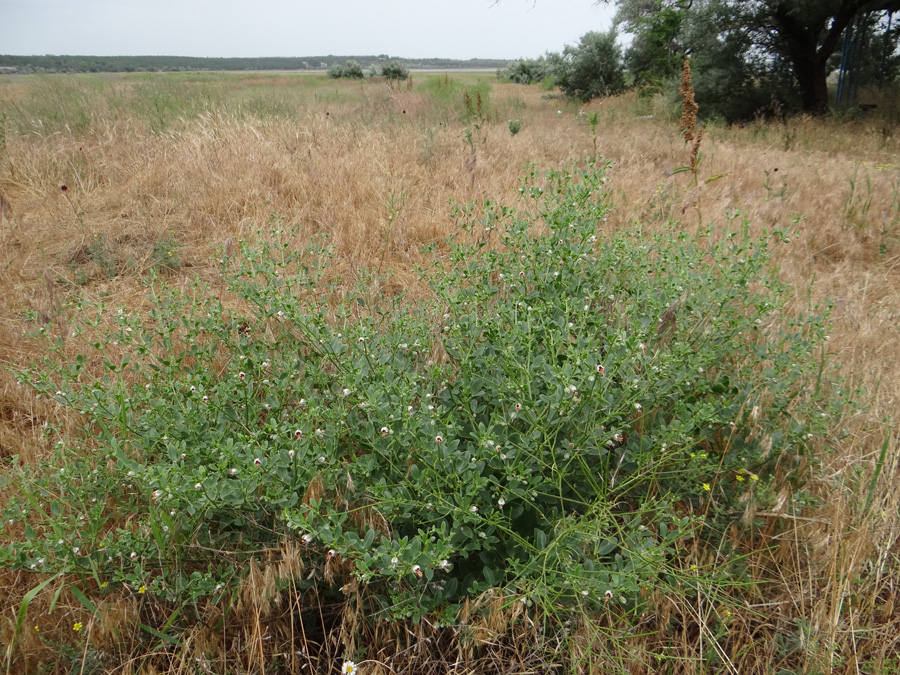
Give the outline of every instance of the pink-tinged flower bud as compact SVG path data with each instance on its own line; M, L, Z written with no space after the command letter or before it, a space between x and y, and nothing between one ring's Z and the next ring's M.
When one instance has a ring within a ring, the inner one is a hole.
M441 443L442 443L444 439L443 438L441 435L437 435L435 438L436 442L440 444Z
M261 466L261 459L259 458L255 458L253 462L256 467Z
M423 573L419 565L414 565L412 569L412 570L417 576L421 578L423 575Z

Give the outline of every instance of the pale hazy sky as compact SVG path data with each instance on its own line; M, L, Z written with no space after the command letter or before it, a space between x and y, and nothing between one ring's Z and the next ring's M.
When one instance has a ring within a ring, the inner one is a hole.
M575 44L584 32L609 29L614 11L611 5L598 4L593 0L323 0L316 2L305 0L0 0L0 54L157 55L207 56L287 56L388 54L401 57L500 58L536 57L547 51L560 51L565 44Z

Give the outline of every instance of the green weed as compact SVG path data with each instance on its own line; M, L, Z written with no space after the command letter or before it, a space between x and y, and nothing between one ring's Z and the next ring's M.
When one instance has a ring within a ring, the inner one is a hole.
M190 621L171 612L205 599L230 604L262 551L290 545L303 553L304 572L272 566L278 588L315 589L330 601L343 602L336 588L351 588L360 632L386 618L454 624L468 601L495 592L509 606L544 615L552 634L571 616L613 613L636 626L655 592L689 598L702 586L707 603L727 603L746 592L741 553L730 534L748 503L764 502L779 484L793 481L798 495L811 457L810 439L823 432L831 399L817 386L825 329L822 315L785 316L785 287L769 269L770 249L783 232L754 239L737 219L697 235L604 230L609 203L605 162L591 160L585 165L525 177L516 207L485 201L455 208L460 233L423 273L432 286L433 298L413 305L399 296L372 293L372 278L362 271L357 292L338 291L324 241L299 249L294 233L280 229L240 244L240 255L223 259L226 282L248 309L237 311L201 282L182 290L149 278L149 311L143 314L97 305L80 307L77 331L94 335L91 353L68 355L62 342L48 342L52 358L19 376L48 400L85 418L84 435L63 436L50 425L44 432L58 440L54 458L39 467L4 472L0 486L9 496L2 517L23 533L0 550L1 564L21 571L64 574L81 588L131 588L174 618L153 635L177 642ZM685 555L694 546L709 546L717 555L701 559Z

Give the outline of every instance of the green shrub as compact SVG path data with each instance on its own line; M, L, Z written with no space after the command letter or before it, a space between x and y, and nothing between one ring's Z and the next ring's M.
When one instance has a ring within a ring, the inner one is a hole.
M362 67L356 60L348 59L342 64L333 64L328 70L328 76L335 79L339 78L360 79L366 77Z
M276 229L268 241L242 242L239 256L224 263L231 289L252 309L237 313L201 283L186 292L151 283L151 310L143 316L102 307L82 308L79 332L93 333L94 352L47 362L21 376L45 397L84 416L84 436L60 438L55 457L43 466L5 473L1 487L10 496L3 519L24 524L23 536L0 551L0 562L15 569L69 573L74 584L125 585L174 604L234 594L257 552L290 542L301 549L306 571L279 582L303 589L360 581L353 592L368 618L433 616L448 623L462 601L494 588L533 607L590 611L612 606L639 615L650 588L690 594L702 576L709 593L732 585L730 562L697 568L682 557L686 546L706 541L727 561L730 543L723 535L748 504L764 497L777 469L781 481L808 462L808 435L820 433L825 423L816 381L824 330L821 316L783 316L783 287L769 270L769 237L753 239L740 221L693 237L681 232L609 231L602 225L610 208L603 162L526 177L518 209L488 201L456 209L461 235L426 275L434 291L433 300L412 306L402 298L370 295L371 279L362 278L359 291L347 294L330 275L327 247L296 248L292 234ZM66 344L51 340L47 346L62 357Z
M409 79L409 71L397 61L393 60L382 64L381 71L382 76L389 80L403 81Z
M505 69L498 70L498 78L502 79L506 79L519 84L531 84L542 80L548 75L548 68L546 60L543 56L536 59L521 59L509 63Z

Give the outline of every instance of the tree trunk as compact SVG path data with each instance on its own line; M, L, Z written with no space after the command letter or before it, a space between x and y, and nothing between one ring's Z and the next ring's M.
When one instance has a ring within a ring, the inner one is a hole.
M814 53L810 55L795 54L793 60L793 69L800 89L803 111L818 115L828 111L828 100L827 77L825 63Z

